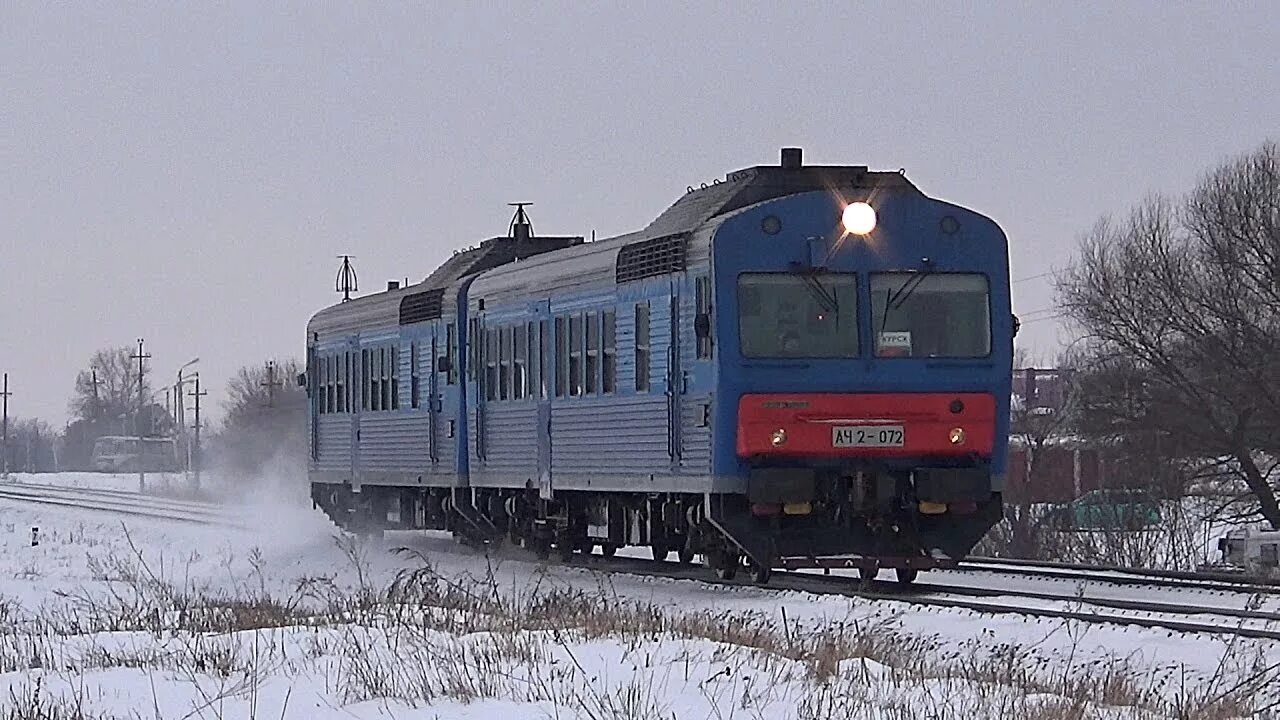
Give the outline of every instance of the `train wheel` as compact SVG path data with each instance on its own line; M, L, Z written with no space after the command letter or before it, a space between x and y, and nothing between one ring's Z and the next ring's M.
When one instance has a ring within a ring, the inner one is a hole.
M573 553L581 548L581 540L573 538L568 530L562 530L556 534L556 556L564 562L567 562L573 559Z
M764 565L759 565L753 562L751 565L751 576L754 583L761 585L765 585L769 583L772 573L772 568Z
M738 569L737 557L731 557L729 562L716 568L715 572L717 578L728 581L735 579Z
M551 548L550 543L547 538L535 536L529 540L528 546L533 550L537 558L544 561L549 559L551 552Z
M652 554L654 561L665 561L668 557L670 553L670 548L665 542L657 541L651 545Z
M556 552L560 560L566 562L572 559L575 551L575 544L570 540L564 538L556 542Z
M895 569L896 577L898 584L905 586L912 584L916 579L919 571L915 568L908 568L900 567Z
M858 569L860 581L862 588L868 588L877 578L879 570L878 565L873 562L869 563L858 564Z
M602 556L606 558L611 558L615 556L618 549L618 545L611 543L605 543L600 546Z
M712 567L717 578L723 580L732 580L736 577L741 561L740 555L731 552L722 550L718 550L708 554L708 560Z
M681 565L688 565L692 563L696 553L694 549L691 545L686 543L678 552L678 559Z

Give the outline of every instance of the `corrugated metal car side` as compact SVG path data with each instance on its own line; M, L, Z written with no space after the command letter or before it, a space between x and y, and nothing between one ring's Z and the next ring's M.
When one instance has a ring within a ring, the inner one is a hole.
M360 420L360 469L365 470L396 470L408 472L422 472L430 466L428 451L428 418L425 413L388 413L364 413Z
M518 484L537 477L537 404L529 401L488 402L485 407L484 459L472 462L470 475L472 484L502 483L507 485Z
M318 453L314 463L315 469L329 472L340 471L350 472L352 468L351 458L352 442L352 423L350 415L323 415L316 419L318 432Z
M666 440L667 406L665 398L660 394L577 399L559 404L553 410L551 418L553 444L552 449L553 485L557 473L580 474L667 474L671 472L671 461Z
M710 413L704 411L704 406L711 402L710 394L699 396L683 396L681 410L681 474L707 475L711 470L712 443L710 421ZM704 413L707 419L704 423Z

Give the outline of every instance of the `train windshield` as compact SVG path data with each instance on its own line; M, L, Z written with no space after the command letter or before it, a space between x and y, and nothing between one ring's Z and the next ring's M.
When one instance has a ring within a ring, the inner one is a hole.
M742 355L754 358L827 358L856 357L859 353L857 318L857 277L853 274L819 273L810 275L791 273L757 273L740 275L738 279L739 322Z
M987 276L980 274L942 273L880 273L871 275L870 282L875 339L876 357L972 358L989 356L991 348L989 289Z

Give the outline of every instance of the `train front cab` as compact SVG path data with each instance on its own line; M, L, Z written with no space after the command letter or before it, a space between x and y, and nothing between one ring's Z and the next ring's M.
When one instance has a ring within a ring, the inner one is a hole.
M848 557L860 567L898 567L906 574L964 557L1001 515L1000 490L1005 469L1012 342L1006 240L1001 229L985 217L906 188L869 195L874 227L864 234L850 233L842 219L850 200L825 191L805 193L751 207L724 221L712 241L719 356L714 492L708 495L708 515L728 541L724 553L744 553L760 568L799 558Z

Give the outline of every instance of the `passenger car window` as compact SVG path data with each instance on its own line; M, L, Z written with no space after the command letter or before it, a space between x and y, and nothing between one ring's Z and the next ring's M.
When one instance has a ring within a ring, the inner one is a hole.
M879 273L871 275L870 282L876 357L955 358L987 357L990 353L991 341L988 279L985 275L964 273Z
M850 273L819 273L811 275L793 273L741 274L738 279L738 302L741 354L754 358L828 358L855 357L859 354L858 327L857 276Z
M581 396L583 389L583 364L582 360L583 352L583 317L580 313L569 316L568 352L569 364L569 379L568 394L573 397Z
M650 388L650 309L648 301L636 303L634 321L634 348L635 388L636 392L647 392Z

